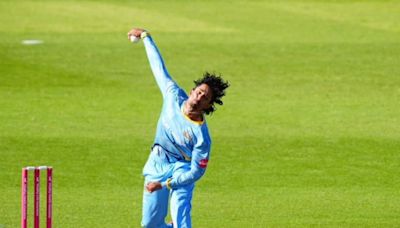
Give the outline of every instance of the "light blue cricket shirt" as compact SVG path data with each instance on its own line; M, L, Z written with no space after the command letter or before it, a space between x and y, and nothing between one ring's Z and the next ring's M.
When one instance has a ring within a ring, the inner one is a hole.
M184 114L183 109L185 103L188 98L187 94L179 87L169 74L166 68L160 53L151 37L147 36L143 40L150 65L154 76L163 96L163 105L160 117L158 123L154 145L160 146L167 156L170 162L185 161L190 163L190 171L183 173L170 181L171 188L175 188L193 183L201 177L205 172L210 154L211 142L205 118L203 118L203 122L197 122L192 120Z

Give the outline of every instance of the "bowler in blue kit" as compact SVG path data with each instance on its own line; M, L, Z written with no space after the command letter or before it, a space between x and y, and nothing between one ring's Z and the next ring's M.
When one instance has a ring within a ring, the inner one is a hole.
M210 155L211 141L204 115L215 111L215 103L222 105L221 99L225 94L225 90L230 85L220 77L206 72L201 79L195 81L195 86L188 95L179 87L169 74L165 66L162 58L152 38L148 32L142 29L132 29L128 34L129 39L134 36L143 40L151 69L163 96L163 104L157 127L156 136L148 159L143 170L144 180L143 206L141 226L149 228L173 227L178 228L191 227L191 201L195 183L205 174ZM165 219L168 212L168 203L170 203L170 208L172 223L166 224Z

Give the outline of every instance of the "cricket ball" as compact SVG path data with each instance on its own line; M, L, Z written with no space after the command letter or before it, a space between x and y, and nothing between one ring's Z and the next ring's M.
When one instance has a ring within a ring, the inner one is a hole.
M130 40L132 43L136 43L139 42L140 38L137 37L133 35L130 36Z

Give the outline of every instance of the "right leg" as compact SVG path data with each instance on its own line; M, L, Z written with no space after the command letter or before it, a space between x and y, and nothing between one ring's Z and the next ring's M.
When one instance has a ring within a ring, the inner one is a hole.
M144 189L143 198L143 204L142 219L141 223L142 227L151 228L162 228L167 226L165 222L165 218L167 215L168 210L168 206L169 190L167 189L162 189L151 193Z
M169 190L166 188L161 189L151 193L147 191L145 187L147 183L157 181L161 182L166 180L170 175L171 169L172 167L166 158L164 154L158 152L157 148L153 148L148 160L145 165L143 172L145 178L144 187L143 200L142 219L141 223L142 227L151 228L161 228L168 227L165 222L165 217L167 216L168 210Z

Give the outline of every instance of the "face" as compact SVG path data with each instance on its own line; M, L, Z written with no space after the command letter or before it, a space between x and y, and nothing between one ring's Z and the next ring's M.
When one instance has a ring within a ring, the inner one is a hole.
M187 103L191 106L193 110L202 111L203 111L211 107L212 93L212 91L210 87L206 84L202 84L191 90Z

